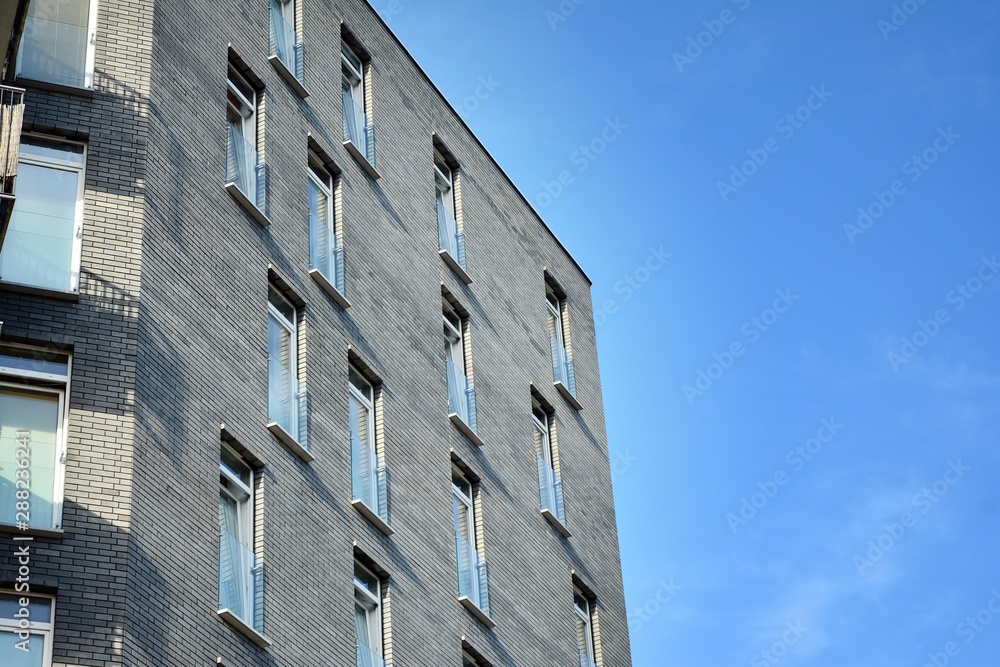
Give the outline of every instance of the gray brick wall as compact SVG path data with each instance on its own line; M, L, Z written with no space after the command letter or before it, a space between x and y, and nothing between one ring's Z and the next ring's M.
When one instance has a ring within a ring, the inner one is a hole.
M228 665L354 665L352 571L355 552L362 552L388 574L393 666L460 664L463 638L494 665L541 667L576 664L573 572L598 594L603 667L628 667L630 661L589 282L368 6L357 0L300 0L309 98L301 100L268 62L267 2L104 1L100 9L96 91L93 100L31 90L28 122L89 138L82 297L76 305L0 292L5 335L72 345L75 350L66 534L52 543L38 576L57 592L56 665L210 665L222 656ZM221 424L262 463L256 547L267 567L265 633L274 644L261 651L216 615L218 452ZM269 265L304 302L302 344L310 402L310 446L317 459L307 465L266 430L266 320ZM225 192L225 80L229 45L265 84L263 146L269 168L270 227L262 228ZM350 450L347 435L347 367L349 350L381 378L382 447L390 473L393 536L386 538L351 506ZM310 135L341 168L348 309L343 312L309 276L305 165ZM457 457L480 477L484 554L489 563L493 629L487 630L458 604L450 493L451 457ZM372 55L371 88L380 180L372 181L341 145L340 55L341 21ZM448 421L440 313L442 285L469 313L482 450L474 446ZM462 208L471 285L464 285L438 257L431 134L438 134L461 165ZM532 384L555 409L570 538L564 540L539 514L530 414ZM568 292L580 413L553 388L545 312L545 270Z

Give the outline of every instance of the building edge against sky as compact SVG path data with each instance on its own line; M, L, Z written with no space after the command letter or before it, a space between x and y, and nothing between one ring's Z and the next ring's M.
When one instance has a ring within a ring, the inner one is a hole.
M35 0L27 8L22 45L4 80L26 90L23 126L3 125L21 155L2 177L14 200L0 259L0 610L12 620L24 601L12 592L26 575L31 585L29 646L28 665L446 665L631 665L589 280L369 5L359 0L213 3ZM16 626L0 618L0 653L18 651ZM31 493L18 486L20 468L31 475ZM23 508L32 510L27 530L16 526Z

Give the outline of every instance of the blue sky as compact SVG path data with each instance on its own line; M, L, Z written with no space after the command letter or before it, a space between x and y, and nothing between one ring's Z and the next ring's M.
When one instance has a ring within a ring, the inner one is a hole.
M777 5L754 0L633 1L559 0L371 0L384 17L592 277L595 306L602 313L599 341L634 661L637 666L767 665L993 667L1000 652L1000 615L985 610L1000 586L1000 364L997 196L1000 191L1000 4L983 0L910 0L896 4L871 0ZM644 269L652 247L672 255L656 272Z

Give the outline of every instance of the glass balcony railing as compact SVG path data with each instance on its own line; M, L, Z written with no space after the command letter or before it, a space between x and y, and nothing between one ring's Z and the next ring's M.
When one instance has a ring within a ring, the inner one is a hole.
M575 377L572 359L568 351L560 342L555 335L550 334L550 341L554 381L562 383L571 394L576 395Z
M277 56L285 67L300 83L304 83L304 46L300 36L282 14L281 8L274 3L270 4L270 55Z
M283 365L278 360L270 358L268 364L268 421L278 425L304 449L308 451L308 395L301 387L299 380Z
M343 127L344 141L350 141L374 168L376 164L375 153L375 137L372 125L362 107L356 104L349 91L344 90L342 95L343 103Z
M462 537L456 534L456 543L460 597L466 597L478 607L486 616L490 616L490 608L488 588L488 569L485 561L475 547Z
M454 217L441 202L437 203L437 212L440 250L447 251L463 270L466 268L465 261L465 242L464 235Z
M264 567L253 552L249 549L234 535L224 532L220 536L219 567L219 610L228 610L250 627L259 632L263 632Z
M452 359L447 359L447 371L450 413L457 415L473 432L477 433L477 421L475 391L472 382L459 369Z
M596 667L596 664L592 658L583 651L580 651L580 667Z
M362 501L384 521L388 524L388 505L387 472L384 464L374 450L365 444L358 437L351 435L352 453L352 485L353 499Z
M263 213L267 215L266 194L266 181L267 171L266 166L260 159L255 149L234 126L229 125L228 132L227 161L227 185L234 184L246 198L252 204Z
M360 641L356 642L357 667L386 667L386 663L379 654Z
M545 459L536 453L536 461L539 485L540 509L550 511L561 523L565 524L565 515L562 482L560 476Z
M345 291L344 251L333 229L327 224L314 216L310 216L310 268L319 271L326 279L332 285L343 295Z

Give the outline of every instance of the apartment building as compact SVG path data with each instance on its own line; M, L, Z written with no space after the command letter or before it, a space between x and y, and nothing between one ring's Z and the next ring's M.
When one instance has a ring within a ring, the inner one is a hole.
M10 33L0 111L0 202L4 208L0 272L0 664L18 666L393 666L627 667L631 665L589 279L374 11L361 0L147 0L19 0L0 13L0 28Z

